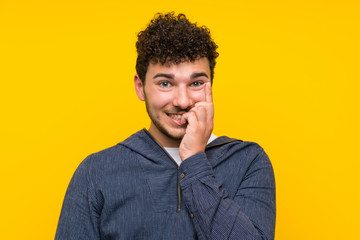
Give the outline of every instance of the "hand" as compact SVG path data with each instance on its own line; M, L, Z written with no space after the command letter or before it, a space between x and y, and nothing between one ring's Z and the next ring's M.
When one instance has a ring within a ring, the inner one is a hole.
M197 102L191 110L183 115L181 121L182 125L187 123L186 131L184 136L180 144L179 149L179 153L182 161L191 156L195 154L200 152L204 152L209 138L210 138L213 127L214 106L213 105L212 93L211 84L206 82L204 89L205 95L205 101Z

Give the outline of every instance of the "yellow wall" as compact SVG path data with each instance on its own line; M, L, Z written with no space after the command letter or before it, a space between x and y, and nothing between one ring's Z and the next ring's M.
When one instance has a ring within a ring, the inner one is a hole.
M0 1L0 98L1 156L0 239L53 239L65 191L75 168L88 154L113 145L140 129L149 125L143 102L137 100L132 82L135 71L135 49L136 33L143 28L155 12L173 10L186 13L189 18L209 27L218 45L220 54L214 80L215 116L215 135L226 135L260 143L271 157L275 172L277 185L277 215L276 240L301 239L356 239L360 225L359 162L359 79L359 45L360 1L351 0L241 1L215 0L150 1L140 0L127 4L119 0L55 0L51 1L39 0Z

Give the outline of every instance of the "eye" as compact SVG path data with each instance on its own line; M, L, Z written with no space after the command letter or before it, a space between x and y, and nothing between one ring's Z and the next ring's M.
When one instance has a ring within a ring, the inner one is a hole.
M170 82L164 81L162 82L161 82L158 84L162 87L167 88L165 87L170 87L171 86Z
M203 85L203 82L197 81L196 81L191 84L191 85L195 87L197 87Z

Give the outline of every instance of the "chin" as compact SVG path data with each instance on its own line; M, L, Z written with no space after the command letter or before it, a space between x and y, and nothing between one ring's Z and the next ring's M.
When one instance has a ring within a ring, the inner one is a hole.
M184 138L185 133L181 132L169 131L167 132L167 136L173 139L178 140L182 140L183 136Z
M163 133L169 137L169 138L177 140L182 140L183 136L184 137L186 129L184 128L167 128Z

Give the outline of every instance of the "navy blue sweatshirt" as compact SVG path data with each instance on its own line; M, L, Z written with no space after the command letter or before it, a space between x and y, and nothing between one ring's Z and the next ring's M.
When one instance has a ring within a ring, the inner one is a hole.
M56 240L129 239L216 239L274 239L275 221L275 183L273 169L265 152L258 144L224 137L219 137L207 145L205 152L198 153L186 159L179 166L145 129L136 133L117 145L89 156L81 163L73 176L66 193L55 238Z

